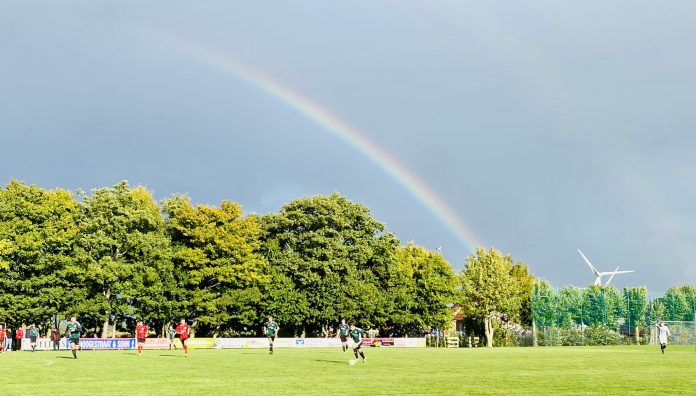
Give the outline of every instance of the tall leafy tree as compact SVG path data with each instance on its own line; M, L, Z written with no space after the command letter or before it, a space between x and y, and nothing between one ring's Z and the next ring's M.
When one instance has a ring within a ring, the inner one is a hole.
M694 308L688 294L689 289L682 287L670 287L661 299L662 303L664 304L666 317L664 319L666 320L677 321L694 320Z
M633 327L634 335L634 340L636 344L640 344L640 329L649 324L646 321L646 314L649 307L648 292L646 288L642 287L634 287L630 288L624 288L623 292L624 298L624 304L626 308L628 325Z
M535 278L531 273L528 266L519 262L513 265L510 272L514 282L517 286L518 297L521 301L521 304L519 312L513 314L511 318L517 322L527 325L531 324L532 320L532 297L534 289Z
M141 299L147 291L145 280L151 279L159 269L159 263L166 259L168 242L164 233L164 224L159 207L152 197L151 193L143 187L130 188L128 183L124 181L110 188L93 189L93 195L84 197L80 211L79 232L76 245L77 255L84 271L85 283L90 293L80 308L83 315L101 318L102 337L107 337L110 325L120 319L137 314L133 304L143 303ZM153 304L144 304L152 309Z
M467 258L466 267L461 276L461 281L463 294L462 309L467 316L483 321L487 347L493 347L494 323L495 319L501 315L512 317L519 315L524 294L521 290L523 287L512 273L515 263L510 255L505 256L495 249L485 250L479 247L476 252Z
M283 288L293 286L281 298L300 302L304 317L302 323L298 323L296 312L291 312L289 317L279 319L295 321L295 325L305 327L308 332L328 334L328 329L342 318L359 321L363 325L380 325L388 322L393 305L382 291L390 283L395 264L394 255L398 242L394 235L386 231L384 225L372 218L368 209L336 193L329 196L318 196L295 200L285 205L278 214L269 215L265 219L264 247L266 256L275 272L281 274ZM280 305L287 307L287 302Z
M696 321L696 288L692 285L686 285L679 287L686 300L686 303L689 309L689 313L685 315L685 320L692 320Z
M592 285L585 290L584 299L585 315L588 325L593 326L603 326L613 328L618 326L618 318L625 318L625 308L622 294L617 289L612 286L604 286Z
M194 207L187 196L175 196L163 202L164 210L167 216L167 227L172 242L174 271L179 289L183 291L183 311L195 319L195 328L215 334L227 330L253 325L258 319L257 308L260 302L262 284L267 281L266 261L260 252L260 241L261 225L256 217L243 217L241 207L233 202L223 201L219 207L200 205Z
M16 326L25 323L49 324L51 318L72 308L72 301L81 300L84 290L80 285L72 250L72 246L78 230L76 220L78 205L70 193L61 189L48 191L33 185L29 186L17 181L11 181L5 188L0 190L0 316Z
M557 294L558 302L558 310L557 325L568 327L584 324L584 320L585 308L583 302L583 290L573 286L560 289Z
M539 330L555 326L557 323L558 300L556 293L552 288L549 282L542 279L536 279L534 282L532 297L532 317L533 345L537 347L539 335Z
M452 313L450 307L457 299L456 293L457 279L450 265L441 254L429 251L413 244L397 248L396 254L397 268L396 280L393 285L390 296L394 296L395 305L392 320L395 326L400 329L399 334L407 334L418 333L422 330L430 328L444 328L452 321Z

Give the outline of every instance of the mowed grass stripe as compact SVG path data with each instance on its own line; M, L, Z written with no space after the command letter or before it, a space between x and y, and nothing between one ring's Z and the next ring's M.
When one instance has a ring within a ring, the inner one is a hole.
M0 354L0 391L5 395L74 390L83 394L136 395L192 394L211 395L281 394L304 395L333 393L370 394L536 394L696 394L696 351L693 346L670 346L665 355L660 354L658 347L622 347L515 348L475 349L366 349L368 364L347 365L353 354L339 349L278 349L272 357L264 350L192 350L189 358L184 358L181 351L146 350L141 358L133 351L82 351L76 361L71 358L69 351L53 352L15 352Z

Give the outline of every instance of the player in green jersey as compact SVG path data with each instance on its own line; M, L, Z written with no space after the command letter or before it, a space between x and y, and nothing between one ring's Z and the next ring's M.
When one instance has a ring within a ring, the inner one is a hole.
M32 323L29 327L28 331L27 331L30 338L30 345L33 353L36 349L36 345L39 334L39 331L37 327L33 324Z
M353 341L353 351L356 359L358 359L358 353L364 362L362 363L366 363L366 358L361 348L362 342L362 335L366 332L362 329L357 327L353 324L350 325L350 330L349 334Z
M66 328L66 335L69 339L70 348L72 352L73 357L77 360L77 351L80 347L79 345L82 328L81 324L77 321L75 316L72 316L69 321Z
M265 323L263 330L264 334L268 337L269 343L269 354L273 354L274 342L279 330L279 325L274 321L272 316L268 316L268 322Z
M344 352L349 349L348 348L347 340L349 335L350 327L346 323L345 319L342 319L338 329L340 339L341 339L343 353Z

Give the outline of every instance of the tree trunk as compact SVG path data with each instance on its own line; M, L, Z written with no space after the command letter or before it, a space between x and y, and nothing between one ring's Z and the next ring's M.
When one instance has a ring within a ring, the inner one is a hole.
M492 347L493 345L493 328L492 321L491 317L488 317L484 319L484 323L486 342L486 347Z
M532 332L533 342L533 346L536 347L538 346L537 334L537 330L536 325L534 320L532 320Z
M101 337L103 338L107 338L108 336L110 317L111 312L107 311L105 315L105 319L103 323ZM105 298L107 302L110 302L110 289L106 288L103 293Z
M636 345L640 345L640 328L637 326L635 326L634 329L634 335L635 343Z
M103 323L101 335L102 338L107 338L108 336L108 332L110 327L109 324L109 315L107 312L106 317Z

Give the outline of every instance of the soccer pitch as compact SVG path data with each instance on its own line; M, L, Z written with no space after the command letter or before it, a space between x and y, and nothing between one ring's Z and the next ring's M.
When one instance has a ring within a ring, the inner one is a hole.
M249 349L227 350L191 350L188 358L183 357L182 351L148 350L140 357L133 351L82 351L77 360L73 360L69 351L53 352L13 352L0 354L0 388L3 394L47 394L51 392L75 392L85 395L101 394L130 395L199 394L203 395L258 394L323 395L329 393L364 394L601 394L693 394L696 390L696 352L693 346L670 346L665 355L660 354L659 347L621 347L507 348L483 349L366 349L367 364L359 362L352 366L347 363L353 354L339 349L277 349L272 357L264 350Z

